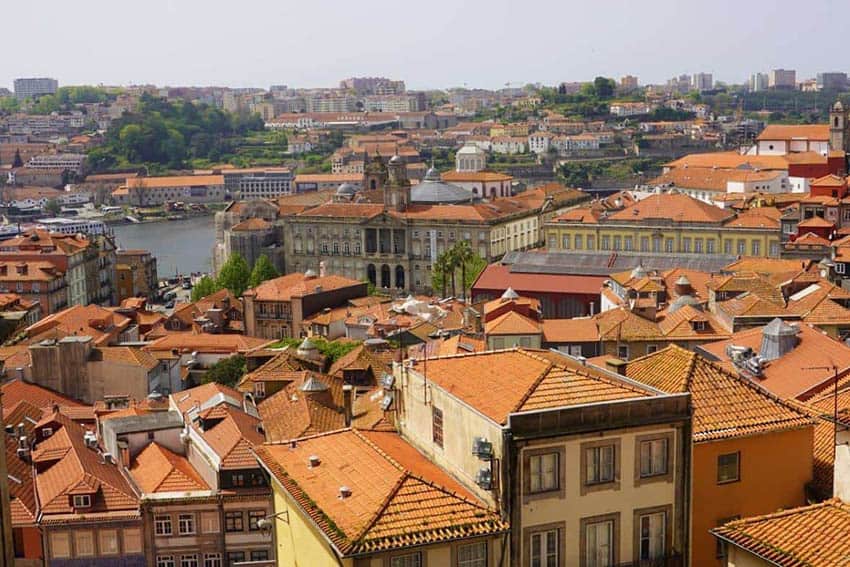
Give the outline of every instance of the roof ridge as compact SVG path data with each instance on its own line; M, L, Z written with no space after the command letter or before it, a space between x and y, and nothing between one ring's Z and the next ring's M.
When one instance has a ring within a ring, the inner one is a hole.
M395 484L385 497L383 501L376 511L355 538L352 538L352 543L361 541L368 532L377 522L397 494L401 487L410 475L408 471L402 468L402 474Z
M777 518L781 518L800 513L807 513L819 509L829 507L834 507L846 512L850 513L850 506L836 497L826 500L805 506L786 509L762 515L742 518L731 522L726 525L733 526L751 524ZM711 531L724 529L726 526L719 526Z
M508 415L517 412L536 390L543 380L545 379L555 366L554 362L549 361L546 367L537 377L529 388L528 387L520 400L516 403L508 413Z

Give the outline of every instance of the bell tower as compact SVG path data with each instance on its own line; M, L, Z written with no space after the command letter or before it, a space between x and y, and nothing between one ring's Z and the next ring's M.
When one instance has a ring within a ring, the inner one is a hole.
M831 109L829 117L829 146L831 151L841 151L848 152L850 149L850 135L848 135L848 112L844 109L843 105L840 101L836 101Z
M387 168L384 164L383 160L377 150L375 154L370 160L364 153L364 166L363 191L382 190L387 180Z
M388 161L388 177L387 182L383 190L385 210L392 208L398 211L405 211L410 202L411 192L411 185L407 176L406 165L399 155L395 155Z

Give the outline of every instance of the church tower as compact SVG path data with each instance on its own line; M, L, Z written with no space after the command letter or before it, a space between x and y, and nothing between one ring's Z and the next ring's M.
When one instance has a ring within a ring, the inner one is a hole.
M850 135L848 135L848 127L850 127L848 123L848 112L844 108L840 101L836 101L831 109L829 117L830 122L829 127L829 142L830 150L835 151L842 151L846 152L850 151Z
M387 180L387 168L384 164L383 160L377 151L374 156L370 159L364 154L364 166L363 191L382 190Z
M407 176L406 165L402 159L396 154L388 161L388 178L383 190L384 202L385 209L394 209L398 211L405 211L410 202L411 194L411 185Z

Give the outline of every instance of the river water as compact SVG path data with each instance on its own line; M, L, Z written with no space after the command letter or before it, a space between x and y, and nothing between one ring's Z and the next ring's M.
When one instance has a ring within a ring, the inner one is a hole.
M214 216L204 216L175 221L166 221L150 223L113 225L117 246L126 249L147 249L157 258L157 270L160 278L169 276L176 273L187 274L194 272L211 272L211 253L214 242Z

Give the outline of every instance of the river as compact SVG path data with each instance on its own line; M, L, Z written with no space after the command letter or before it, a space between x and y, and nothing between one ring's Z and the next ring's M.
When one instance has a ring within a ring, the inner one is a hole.
M147 249L157 258L157 269L159 277L166 277L176 273L187 274L194 272L211 272L211 253L214 242L214 219L212 215L189 218L185 220L135 224L113 225L117 246L126 249Z

